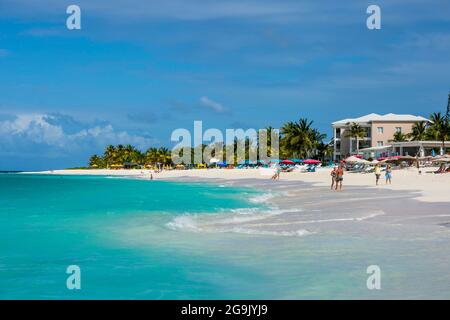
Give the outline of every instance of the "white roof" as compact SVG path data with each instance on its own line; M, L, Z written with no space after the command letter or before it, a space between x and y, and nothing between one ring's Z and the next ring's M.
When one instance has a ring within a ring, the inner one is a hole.
M367 123L376 121L385 122L383 121L390 122L402 122L409 121L413 122L430 121L424 117L405 114L395 114L391 113L383 115L372 113L367 115L357 118L350 118L337 121L332 123L334 125L344 125L348 123L354 123L352 122L361 123Z
M379 146L371 147L360 149L359 150L360 152L369 151L376 151L381 150L388 149L392 147L392 145L387 145L383 146Z

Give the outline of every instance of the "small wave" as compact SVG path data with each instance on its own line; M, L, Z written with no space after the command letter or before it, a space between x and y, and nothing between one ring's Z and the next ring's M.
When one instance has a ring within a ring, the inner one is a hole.
M177 231L200 232L233 233L237 233L253 235L283 236L287 237L292 236L300 237L310 235L315 233L305 229L301 229L292 231L279 231L263 230L253 229L245 227L222 227L212 224L206 224L203 226L195 221L196 216L185 215L177 217L166 225L169 229ZM242 220L238 222L246 222Z
M257 195L250 198L249 199L250 202L255 203L265 203L269 201L271 199L275 197L276 196L272 193L262 193L264 194Z
M230 230L230 225L233 226L265 219L272 216L303 211L300 209L283 209L271 208L267 209L255 208L240 208L236 209L221 210L219 214L213 215L207 215L187 214L175 217L172 221L166 224L167 227L173 230L182 230L198 232L205 231L220 231L224 232L224 230Z
M193 216L185 215L183 216L179 216L173 219L171 222L167 223L167 227L173 230L184 230L197 232L201 231L197 224L194 220Z
M335 222L352 221L362 221L376 217L382 215L384 215L384 212L380 211L378 212L374 212L370 214L363 216L359 217L339 218L324 219L314 220L306 220L293 222L293 223L300 224L321 223Z
M254 214L258 213L262 211L260 208L239 208L235 209L223 209L219 211L224 213L228 212L235 213L241 215L247 215Z
M245 234L258 235L282 236L298 236L298 237L310 235L316 233L305 229L301 229L293 231L280 231L260 230L252 229L248 228L237 227L230 229L229 233L230 232L243 233Z

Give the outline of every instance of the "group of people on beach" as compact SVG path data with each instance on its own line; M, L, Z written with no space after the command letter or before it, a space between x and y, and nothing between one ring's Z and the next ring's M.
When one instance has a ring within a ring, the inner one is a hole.
M386 167L385 176L386 184L391 184L392 174L392 169L391 165L388 164ZM381 176L381 166L378 164L376 164L374 170L375 175L376 179L376 185L380 184L379 183L379 180Z
M340 166L335 166L331 172L332 183L331 184L331 190L339 191L342 190L343 177L344 173L344 168L342 164L338 165ZM385 174L386 184L391 184L392 174L392 169L391 165L387 164ZM379 180L381 176L381 166L377 163L374 169L376 184L377 185L379 184Z

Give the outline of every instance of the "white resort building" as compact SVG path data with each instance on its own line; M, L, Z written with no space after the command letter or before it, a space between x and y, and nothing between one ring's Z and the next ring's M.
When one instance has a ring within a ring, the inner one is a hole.
M332 123L334 135L334 151L333 160L340 160L356 153L358 148L360 154L366 157L364 158L397 155L408 155L415 156L418 154L423 156L428 155L435 149L442 149L442 142L436 141L419 141L393 142L395 132L399 132L406 134L410 133L414 123L419 122L429 122L429 120L421 116L395 114L391 113L383 115L372 113L358 118L352 118L340 120ZM356 139L348 135L348 130L353 123L358 123L365 131L365 137L358 139L358 147ZM445 144L445 148L450 147L450 141ZM440 150L441 154L444 151Z

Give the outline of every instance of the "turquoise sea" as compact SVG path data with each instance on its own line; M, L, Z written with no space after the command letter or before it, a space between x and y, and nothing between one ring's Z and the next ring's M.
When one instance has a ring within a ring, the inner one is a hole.
M119 178L115 177L0 174L0 299L266 299L419 297L423 295L446 297L449 293L447 283L440 281L432 282L410 277L416 272L420 278L434 264L430 261L400 254L414 249L408 241L393 248L390 243L374 239L361 239L316 235L297 237L262 235L229 232L193 232L170 227L178 219L195 215L226 214L230 212L265 209L263 205L248 200L260 195L260 191L216 185L180 183ZM366 288L366 266L374 261L394 268L384 279L384 291L373 292ZM77 264L81 270L81 290L68 290L66 286L66 267ZM445 271L446 265L436 267ZM418 288L417 281L424 284Z

